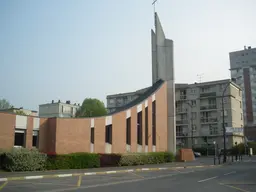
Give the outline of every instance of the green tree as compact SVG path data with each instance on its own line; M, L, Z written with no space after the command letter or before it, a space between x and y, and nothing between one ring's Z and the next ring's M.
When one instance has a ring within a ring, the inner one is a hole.
M9 103L10 102L5 99L0 99L0 110L10 109L13 108L13 106Z
M15 112L17 115L27 115L25 112L18 110Z
M107 114L107 111L103 102L97 99L93 98L86 98L83 102L81 106L78 110L76 114L76 117L96 117L103 116Z

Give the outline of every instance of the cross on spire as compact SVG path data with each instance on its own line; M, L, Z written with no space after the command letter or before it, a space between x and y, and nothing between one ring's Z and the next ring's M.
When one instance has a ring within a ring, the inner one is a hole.
M153 0L152 6L153 4L154 11L155 13L155 4L157 1L158 0Z

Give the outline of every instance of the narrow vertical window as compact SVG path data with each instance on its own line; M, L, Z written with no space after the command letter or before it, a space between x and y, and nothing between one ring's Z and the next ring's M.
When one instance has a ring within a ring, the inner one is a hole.
M38 147L39 142L38 137L39 139L39 131L33 131L32 145L34 147Z
M145 110L145 145L148 145L148 107L146 107Z
M127 118L129 119L126 119L126 143L127 145L131 145L131 118Z
M142 145L142 112L138 112L140 113L137 113L137 144Z
M112 144L112 124L110 125L108 125L104 128L106 129L105 132L105 142L111 144Z
M26 139L25 140L26 136L26 131L21 129L15 129L15 135L14 142L14 146L19 147L25 147L25 143Z
M92 127L91 130L91 138L90 139L92 144L94 144L94 138L95 140L94 133L94 127Z
M156 145L156 101L153 101L152 106L152 144L155 145Z

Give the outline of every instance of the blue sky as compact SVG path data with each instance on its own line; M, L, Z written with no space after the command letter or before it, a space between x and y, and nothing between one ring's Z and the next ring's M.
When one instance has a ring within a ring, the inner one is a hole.
M153 9L151 0L53 0L36 1L30 0L0 0L0 98L6 98L16 107L22 107L32 109L38 109L38 105L60 99L61 101L82 102L85 97L95 97L105 102L106 95L136 90L151 85L151 45L150 30L153 26ZM202 81L216 80L225 78L229 78L229 52L242 49L245 44L256 48L256 27L255 22L256 14L255 10L256 0L243 1L239 0L192 0L158 0L155 8L158 13L167 38L174 40L175 72L176 83L192 83L198 80L197 74L203 74Z

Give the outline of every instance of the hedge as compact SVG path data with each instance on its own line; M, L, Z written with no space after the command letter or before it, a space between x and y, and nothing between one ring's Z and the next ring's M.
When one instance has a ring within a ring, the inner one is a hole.
M46 169L48 170L67 169L76 169L95 168L100 167L100 155L91 153L71 153L73 154L57 155L49 155L46 164Z
M37 150L35 149L17 148L13 148L12 150L2 153L1 158L2 169L13 172L16 171L35 171L44 170L47 158L46 154L41 153Z
M122 166L131 166L136 165L153 164L158 164L162 163L173 162L175 158L175 157L172 153L164 152L153 152L151 153L133 153L123 154L121 157L121 159L119 165Z
M65 154L61 155L52 153L47 155L40 152L36 149L15 148L7 152L6 151L0 152L0 165L2 165L2 168L8 171L30 171L47 170L70 169L81 169L103 167L129 166L133 165L156 164L165 163L174 161L175 156L171 153L165 152L135 153L121 154L106 154L84 153L79 153Z
M122 156L121 154L99 154L100 156L100 167L112 167L119 166L120 161Z

